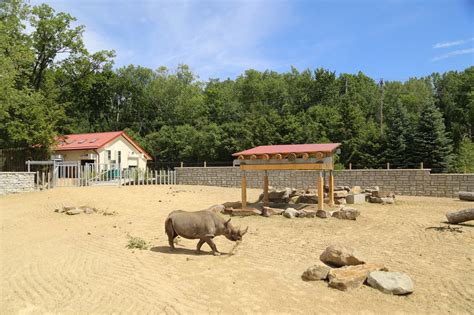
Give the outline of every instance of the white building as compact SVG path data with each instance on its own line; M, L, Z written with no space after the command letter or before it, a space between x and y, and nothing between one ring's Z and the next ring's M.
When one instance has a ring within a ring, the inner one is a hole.
M57 144L53 147L54 155L54 159L66 161L80 161L82 166L88 163L92 163L103 166L108 166L120 167L121 170L132 168L145 169L148 160L153 160L151 156L135 142L123 131L118 131L114 132L93 133L85 134L74 134L62 136L57 138Z

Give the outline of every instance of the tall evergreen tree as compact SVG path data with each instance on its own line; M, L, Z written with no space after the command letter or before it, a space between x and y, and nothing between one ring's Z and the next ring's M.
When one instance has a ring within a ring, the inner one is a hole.
M391 163L395 167L408 167L407 153L409 128L410 127L408 122L407 113L405 109L399 100L397 100L395 105L394 112L391 118L388 122L387 145L385 154L387 161Z
M413 143L414 147L412 150L414 159L424 163L424 167L430 168L435 172L446 171L451 161L452 155L452 144L446 132L443 117L439 110L431 103L425 106L421 113Z

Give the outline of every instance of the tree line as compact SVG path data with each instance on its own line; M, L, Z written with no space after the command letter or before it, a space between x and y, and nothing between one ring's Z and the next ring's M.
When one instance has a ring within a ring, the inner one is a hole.
M413 167L423 161L424 167L439 171L474 171L474 146L472 142L472 131L474 120L474 67L399 81L378 82L362 73L350 74L321 69L299 71L294 68L287 72L248 70L234 79L217 79L201 80L185 64L173 69L162 67L155 70L135 65L113 68L114 50L89 53L83 42L84 26L72 26L75 19L69 14L55 11L46 4L31 7L21 0L8 0L0 3L0 123L0 148L30 146L49 148L57 134L79 133L124 130L145 148L158 161L230 161L232 153L259 145L301 143L339 142L343 144L338 159L339 166L376 167L389 162L393 168Z

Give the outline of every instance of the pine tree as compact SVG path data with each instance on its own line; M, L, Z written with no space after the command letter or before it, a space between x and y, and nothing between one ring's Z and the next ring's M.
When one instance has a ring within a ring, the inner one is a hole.
M417 160L424 163L424 167L430 168L435 172L439 172L446 171L452 158L452 144L445 130L445 125L441 112L431 103L426 105L421 113L413 143L414 147L412 149L413 155L413 160Z
M392 117L388 122L387 144L387 148L385 154L388 162L390 162L395 168L400 167L408 167L408 157L407 153L408 145L408 136L410 131L410 127L408 122L407 113L405 109L399 100L398 100L396 104L395 110Z
M468 136L464 136L460 143L459 149L457 153L456 158L454 165L453 170L457 172L461 172L474 173L474 144Z

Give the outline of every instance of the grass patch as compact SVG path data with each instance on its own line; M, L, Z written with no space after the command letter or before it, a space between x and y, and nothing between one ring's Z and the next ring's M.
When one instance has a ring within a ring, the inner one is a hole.
M145 250L149 249L150 245L143 239L139 237L133 237L129 235L128 236L129 240L127 245L126 246L127 248L132 249L136 249Z

